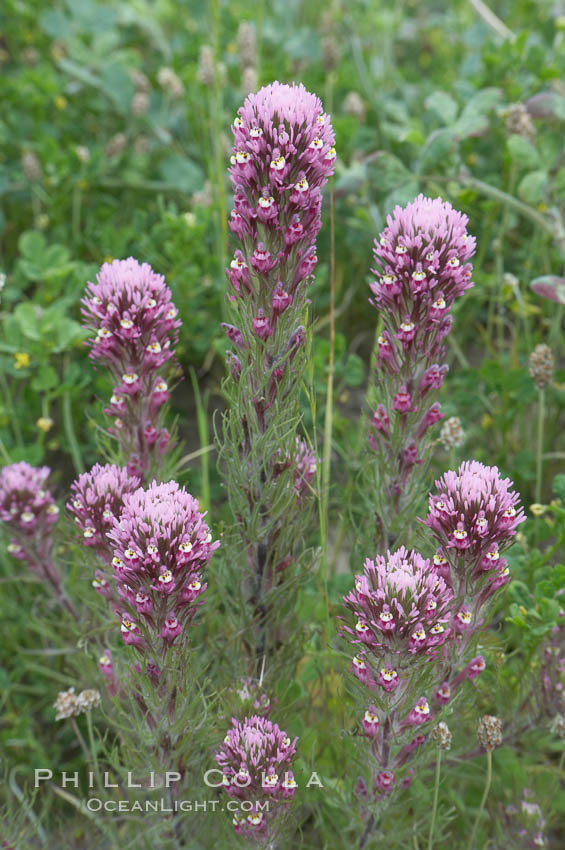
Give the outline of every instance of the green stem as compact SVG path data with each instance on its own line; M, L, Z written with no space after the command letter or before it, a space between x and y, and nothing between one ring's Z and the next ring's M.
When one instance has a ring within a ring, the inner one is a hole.
M257 7L256 30L257 35L256 38L256 68L258 87L261 83L261 76L262 64L261 60L262 56L263 21L264 7L264 0L260 0Z
M473 850L474 843L480 820L482 816L490 788L492 777L492 751L487 749L487 775L484 789L478 813L477 814L473 828L468 846L468 850Z
M433 804L428 842L428 850L433 850L433 838L435 827L436 818L439 794L439 788L441 765L441 750L439 746L437 750L435 772L434 793Z
M335 235L333 189L333 178L330 178L330 307L328 375L324 425L323 461L322 466L322 508L324 515L324 523L326 530L328 527L329 501L333 420L333 378L335 339ZM326 557L326 575L328 566Z
M85 469L80 448L74 428L70 394L67 390L63 395L62 404L63 423L66 436L68 441L69 447L76 473L79 474L83 473Z
M16 441L19 447L23 446L22 434L20 429L19 418L16 413L9 384L2 372L0 372L0 382L4 395L4 403L6 408L13 428Z
M79 729L75 717L71 717L71 724L84 755L87 763L90 763L91 759L89 750Z
M197 424L201 448L201 503L204 510L209 510L210 506L210 484L209 465L208 443L209 438L206 408L206 395L203 403L196 373L192 366L190 372L196 406L197 416Z
M11 459L1 439L0 440L0 453L2 456L6 464L10 464L11 463Z
M92 761L97 784L99 788L103 787L100 778L98 761L93 732L92 717L92 713L89 709L86 713L88 735L90 750L92 757Z
M220 278L222 280L226 263L226 248L228 240L228 227L226 211L226 199L223 156L221 141L223 132L222 119L222 110L223 104L222 89L218 64L218 56L221 50L221 13L219 0L213 0L210 7L214 53L214 85L211 99L212 107L212 127L213 131L212 148L214 152L214 175L218 196L219 226L219 240Z
M536 481L535 500L537 504L541 503L542 485L543 444L545 409L545 390L541 387L538 391L538 412L537 435L536 466Z

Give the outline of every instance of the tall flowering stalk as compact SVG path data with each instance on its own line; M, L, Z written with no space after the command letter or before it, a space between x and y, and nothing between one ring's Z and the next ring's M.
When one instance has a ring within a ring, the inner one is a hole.
M62 589L62 577L53 559L53 543L52 530L59 517L59 509L47 487L47 483L51 470L47 467L35 468L23 461L3 467L0 471L0 521L5 525L11 540L6 548L10 555L26 564L30 570L49 585L58 600L76 617L76 612Z
M364 573L355 577L355 587L344 599L345 606L354 614L354 625L343 624L342 633L352 645L355 652L349 669L368 691L367 698L371 701L362 718L362 735L369 739L370 758L373 792L383 802L397 786L407 787L411 780L410 762L426 740L421 727L427 730L433 715L430 692L434 684L441 682L443 674L436 671L435 666L444 646L451 636L451 612L452 594L446 582L430 569L430 562L418 553L401 547L398 551L365 562Z
M290 801L294 796L297 785L292 769L293 760L296 754L297 739L292 740L278 725L260 716L246 717L242 722L234 719L215 758L222 771L223 788L228 795L248 805L233 814L233 824L236 834L244 836L256 845L272 847L276 838L284 828Z
M275 82L247 98L233 124L234 144L230 173L235 201L229 224L238 244L227 272L231 287L229 299L234 323L223 327L233 347L227 356L231 371L226 386L230 407L224 418L220 453L228 494L237 523L238 581L244 576L244 602L254 634L252 655L259 655L259 665L266 648L285 638L273 628L274 600L284 581L289 583L299 561L297 546L303 535L316 460L308 446L298 439L300 387L307 361L308 289L316 263L316 237L321 225L322 189L332 172L336 156L332 126L319 99L300 85L285 85Z
M97 283L88 283L82 310L86 326L95 331L96 335L90 342L90 358L108 368L115 385L105 413L114 420L108 430L117 441L129 471L145 480L151 480L163 456L170 447L170 434L162 424L162 409L169 396L169 384L177 368L174 350L180 325L177 309L171 299L171 293L162 276L155 273L147 263L141 264L132 257L103 264L97 277Z
M98 557L106 562L104 570L97 574L99 593L106 597L117 619L123 643L135 651L136 661L127 665L123 656L104 649L98 664L111 695L117 696L127 722L120 729L123 746L130 748L130 758L141 760L141 770L176 770L183 778L204 754L205 744L186 733L187 728L199 729L204 706L202 688L195 686L202 667L190 636L191 625L207 586L205 575L212 556L220 542L215 541L195 498L173 481L127 491L132 482L121 469L101 467L87 480L80 478L73 494L77 504L72 506L82 523L102 521L106 542L96 544ZM108 511L115 511L120 501L122 510L111 518L100 511L102 504L111 505ZM111 528L107 531L105 523L111 519Z
M470 257L474 254L475 241L466 231L467 218L439 198L430 199L420 195L404 208L396 207L387 220L387 226L375 242L374 254L376 265L371 302L379 312L383 327L377 342L375 375L369 394L372 416L369 432L369 443L375 455L370 486L375 507L377 540L386 547L393 541L408 517L424 475L431 445L430 428L443 417L437 396L448 368L444 361L444 340L451 330L452 318L450 311L454 301L472 286Z
M355 587L344 599L345 606L353 613L355 622L342 624L342 633L356 651L349 669L363 686L364 697L369 704L362 719L362 734L368 739L373 793L383 804L395 788L409 785L418 753L425 743L431 720L438 721L444 706L449 705L465 681L474 681L486 667L483 656L472 657L472 637L488 625L487 612L494 595L511 579L504 554L524 516L511 481L501 477L498 469L473 461L463 463L457 472L449 471L436 482L436 491L429 495L428 535L437 548L432 561L402 547L397 552L365 561L364 572L355 578Z

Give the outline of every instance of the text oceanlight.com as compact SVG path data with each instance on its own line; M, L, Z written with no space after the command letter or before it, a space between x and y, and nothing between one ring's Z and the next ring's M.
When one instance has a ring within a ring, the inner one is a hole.
M163 798L155 800L134 801L124 800L104 800L94 797L86 800L83 804L87 810L94 813L102 811L112 813L153 813L197 812L236 811L251 811L255 813L261 811L269 811L269 801L249 801L231 800L222 802L218 800L170 800Z

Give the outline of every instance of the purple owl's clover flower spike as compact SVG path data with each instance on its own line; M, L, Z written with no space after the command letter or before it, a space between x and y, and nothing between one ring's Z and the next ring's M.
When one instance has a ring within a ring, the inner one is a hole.
M416 552L401 547L396 552L366 560L363 573L356 576L353 590L344 599L345 606L353 615L353 622L341 624L341 634L352 646L355 653L349 669L364 687L369 704L361 719L361 733L366 739L371 756L373 791L377 798L396 793L411 783L415 771L411 766L425 741L432 720L465 680L472 681L485 669L485 661L480 655L474 658L450 684L445 677L450 675L452 648L457 639L453 618L459 608L450 585L431 563ZM429 697L421 692L424 679L430 687Z
M466 461L457 469L446 472L436 483L436 491L430 494L428 515L424 521L441 550L440 557L450 574L450 581L461 604L469 604L475 619L481 606L502 586L511 580L507 563L502 553L511 543L519 526L525 519L519 496L509 478L502 478L497 467L488 467L476 461ZM464 587L470 595L465 599Z
M234 192L234 206L229 227L240 242L226 273L233 289L230 299L237 311L240 328L224 323L224 330L234 345L244 347L243 339L256 337L268 351L277 324L290 306L294 306L292 321L306 302L306 288L317 262L315 244L321 225L322 189L333 172L336 158L334 135L329 116L324 113L321 101L301 84L286 85L274 82L246 99L233 123L234 144L229 173ZM240 326L245 324L247 335Z
M195 499L174 481L162 484L152 483L147 489L141 488L123 497L123 509L119 517L114 518L112 529L108 534L113 553L111 564L121 604L121 632L124 643L135 646L143 654L150 651L155 656L162 653L185 633L200 603L199 598L207 587L203 574L219 542L215 542Z
M251 839L268 839L279 827L289 801L293 798L297 785L292 769L296 748L297 739L292 740L278 725L261 716L254 715L241 721L234 719L216 756L216 761L223 774L223 789L230 796L254 806L235 813L233 820L235 832ZM262 804L269 802L268 809Z
M73 516L82 534L82 544L91 547L103 558L112 550L106 535L113 527L114 519L119 517L122 510L124 496L137 490L141 483L139 478L129 473L127 469L110 464L104 465L96 464L89 472L81 474L71 485L71 497L66 507Z
M308 291L317 262L315 241L321 226L322 192L335 167L334 130L319 98L300 85L275 82L248 96L232 124L234 143L229 170L234 203L230 224L235 251L227 266L229 321L222 325L233 351L228 352L230 407L224 417L220 447L229 500L238 519L239 546L246 601L254 616L246 619L255 633L247 644L252 649L257 676L276 630L270 627L283 609L272 602L275 590L283 590L286 575L301 567L305 559L297 547L308 521L317 461L297 439L300 419L300 389L309 354ZM231 474L236 464L242 475Z
M1 468L0 473L0 522L4 523L11 538L6 550L15 558L25 563L36 575L50 584L58 600L76 617L76 612L64 593L61 584L61 576L53 561L52 552L52 529L59 516L59 509L46 485L51 471L48 467L35 468L23 461Z
M397 552L366 560L363 573L355 577L355 587L344 599L345 606L355 615L354 626L342 625L342 634L351 642L356 654L352 664L354 675L364 683L373 682L384 692L391 692L400 686L416 665L427 665L450 636L449 622L452 593L445 581L430 569L430 562L415 551L409 552L402 546Z
M147 263L141 264L131 257L126 260L116 260L102 265L96 283L89 283L81 304L85 325L97 333L89 342L91 359L106 365L115 383L113 393L105 413L114 419L110 432L118 441L130 472L142 476L147 475L169 447L170 434L161 425L161 409L169 397L169 381L178 367L174 352L180 326L177 309L171 299L171 292L162 276L155 273Z
M369 441L383 470L382 501L410 502L410 477L416 465L422 463L428 447L427 431L443 416L438 402L429 404L428 396L441 388L448 367L440 362L443 355L443 341L451 327L450 309L455 299L472 286L470 260L475 248L475 240L466 233L467 218L439 198L430 199L420 195L404 208L396 207L375 244L376 279L371 285L372 297L370 301L379 311L384 327L377 344L376 387L380 401L369 435ZM393 445L402 447L391 455Z

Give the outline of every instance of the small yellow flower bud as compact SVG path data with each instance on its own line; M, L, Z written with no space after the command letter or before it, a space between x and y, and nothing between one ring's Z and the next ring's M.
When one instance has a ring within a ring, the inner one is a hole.
M29 354L21 352L16 352L14 356L14 366L16 369L27 368L30 364L30 358Z
M53 419L49 417L41 417L36 421L36 425L42 432L48 432L52 427L54 423Z

